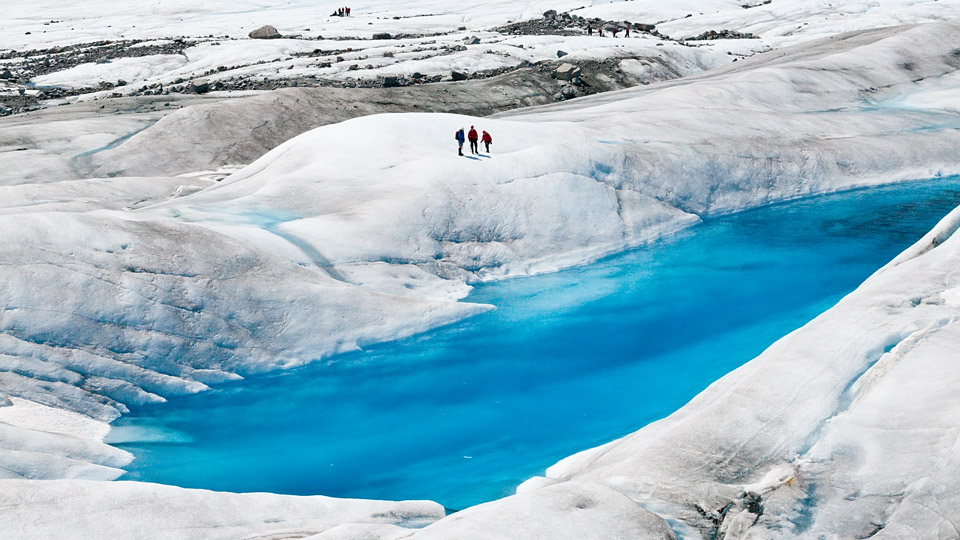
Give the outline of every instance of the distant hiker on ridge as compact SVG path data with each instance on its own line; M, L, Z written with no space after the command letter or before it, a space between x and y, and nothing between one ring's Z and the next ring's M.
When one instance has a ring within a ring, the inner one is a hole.
M470 147L473 154L479 153L478 142L479 136L473 125L470 130L468 133L468 138L470 142Z
M458 155L463 156L462 150L465 140L464 129L460 128L455 134L455 138L458 142Z
M492 136L487 132L483 130L481 140L485 145L486 152L489 154L490 152L490 144L492 144Z

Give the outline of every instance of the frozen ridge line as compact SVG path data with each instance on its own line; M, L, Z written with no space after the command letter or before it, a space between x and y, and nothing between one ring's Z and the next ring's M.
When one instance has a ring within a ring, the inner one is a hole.
M130 483L98 484L83 480L115 478L129 456L101 443L106 424L129 404L156 401L244 374L294 365L449 322L489 308L459 303L472 281L547 271L588 261L688 226L705 215L860 185L958 172L957 112L948 105L956 91L958 25L944 23L859 32L773 52L700 77L489 119L442 115L382 115L325 127L297 137L214 187L202 179L129 179L130 186L154 185L146 202L136 188L115 193L107 179L2 188L0 259L6 271L0 290L0 391L12 397L0 415L0 503L18 510L0 515L12 528L31 527L24 536L128 537L147 530L177 538L324 532L326 538L393 538L410 534L405 516L439 517L436 505L419 502L412 512L352 514L336 528L323 508L305 517L294 498L279 498L269 518L244 511L256 498ZM811 536L862 529L877 536L931 523L909 505L956 507L953 491L920 481L937 471L950 486L949 451L931 453L946 464L925 463L919 450L898 461L890 436L907 429L928 447L950 448L952 404L943 361L956 337L958 243L946 227L936 248L884 269L831 311L773 346L760 358L715 384L678 413L631 436L566 460L510 498L458 513L416 534L422 537L546 537L671 537L674 529L698 534ZM495 158L473 163L453 155L452 131L471 122L490 129L497 141ZM183 504L230 507L202 518L176 510ZM925 389L920 402L898 394L900 383ZM110 520L99 523L88 509L109 508ZM35 482L18 478L76 478L74 482ZM912 418L884 408L894 404L917 413ZM863 433L844 438L840 425Z

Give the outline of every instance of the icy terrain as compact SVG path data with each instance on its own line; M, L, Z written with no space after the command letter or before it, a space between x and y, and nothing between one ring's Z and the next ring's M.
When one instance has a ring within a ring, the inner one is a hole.
M101 443L110 422L131 404L153 402L247 374L314 361L370 343L405 336L490 308L460 303L471 282L542 272L585 262L690 226L704 216L842 188L960 172L956 82L960 26L948 22L880 29L889 24L951 20L956 2L887 1L835 7L818 1L744 6L732 1L665 8L654 2L596 3L581 16L656 22L664 37L638 35L626 46L646 49L617 57L621 71L647 73L644 55L671 54L669 81L486 118L449 114L390 114L358 118L301 134L231 175L172 175L246 162L271 144L231 154L245 127L226 137L203 137L256 118L276 119L276 102L297 103L301 90L239 98L187 96L176 113L141 108L106 118L95 113L100 97L120 112L129 89L191 77L236 62L245 77L279 69L310 76L318 69L356 73L347 66L324 68L294 53L372 47L386 65L366 70L375 76L448 71L461 63L479 71L556 57L559 42L575 61L607 56L622 43L585 36L509 37L488 27L583 4L493 2L454 13L444 3L422 18L428 4L353 5L358 17L334 20L317 40L232 41L262 23L307 36L305 13L334 9L298 1L263 10L173 1L161 8L96 1L77 6L14 1L16 16L0 30L0 45L18 50L107 39L159 39L214 35L174 58L118 59L110 65L133 83L69 98L78 103L34 114L49 122L11 121L0 126L0 259L5 267L0 295L0 493L4 529L23 529L23 537L132 537L150 531L158 537L291 537L324 532L322 538L395 538L410 533L408 518L436 519L442 511L427 503L328 502L196 492L142 484L87 482L117 477L130 456ZM632 436L563 461L515 497L455 514L416 535L444 539L463 534L488 538L672 537L672 529L708 536L716 529L728 538L771 535L950 536L955 507L950 357L955 357L958 280L957 215L829 312L708 390L679 413ZM384 49L423 41L367 40L361 29L418 34L456 48L414 59ZM494 134L493 156L456 157L453 131L473 124ZM95 62L45 74L36 84L84 86L115 74ZM696 47L675 40L736 23L734 30L759 33L758 40L714 40ZM195 518L180 509L200 505L220 508ZM293 134L278 126L263 136L267 141ZM330 119L318 117L295 125L297 132ZM150 526L176 517L169 531ZM474 34L482 44L459 49Z

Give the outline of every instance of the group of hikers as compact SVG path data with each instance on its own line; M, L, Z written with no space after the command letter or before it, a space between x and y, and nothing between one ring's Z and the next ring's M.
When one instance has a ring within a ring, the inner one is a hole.
M341 7L334 11L330 16L349 17L352 10L348 7Z
M614 38L616 38L620 28L613 26L615 27L608 27L608 31L611 33ZM624 32L624 37L630 38L630 30L629 26L624 26L623 30ZM604 35L603 27L597 27L598 37L603 37ZM588 25L587 29L588 35L593 35L593 27Z
M490 153L490 144L492 144L492 137L487 131L483 131L480 136L473 125L470 129L466 134L464 128L460 128L455 135L455 139L458 143L458 155L463 156L462 150L465 140L469 140L471 152L474 154L479 154L479 142L484 142L486 153Z

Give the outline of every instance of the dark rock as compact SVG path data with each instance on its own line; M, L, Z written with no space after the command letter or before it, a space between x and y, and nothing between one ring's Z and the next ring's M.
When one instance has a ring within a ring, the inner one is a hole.
M9 69L6 69L1 72L0 73L0 80L8 80L13 78L13 75Z
M249 37L255 39L274 39L279 38L282 36L274 26L266 25L262 27L252 31L249 33Z
M394 87L399 86L399 78L395 76L385 76L382 83L384 87Z
M118 87L127 85L127 81L121 79L119 80L118 80L115 86L117 86Z
M206 93L210 91L210 85L206 79L195 79L189 83L189 90L194 93L198 94L202 94Z
M557 53L557 57L560 58L561 58L568 55L568 53L564 51L560 50L558 50Z
M466 37L464 41L465 41L467 45L476 45L480 43L481 42L480 38L473 36L471 37L467 38Z
M460 81L467 80L468 78L467 74L465 74L461 72L456 71L452 71L451 73L451 77L453 81Z
M557 11L552 9L547 11L543 12L543 17L547 19L551 19L556 17L557 15Z
M375 33L372 37L373 40L388 40L392 39L392 37L390 33Z

